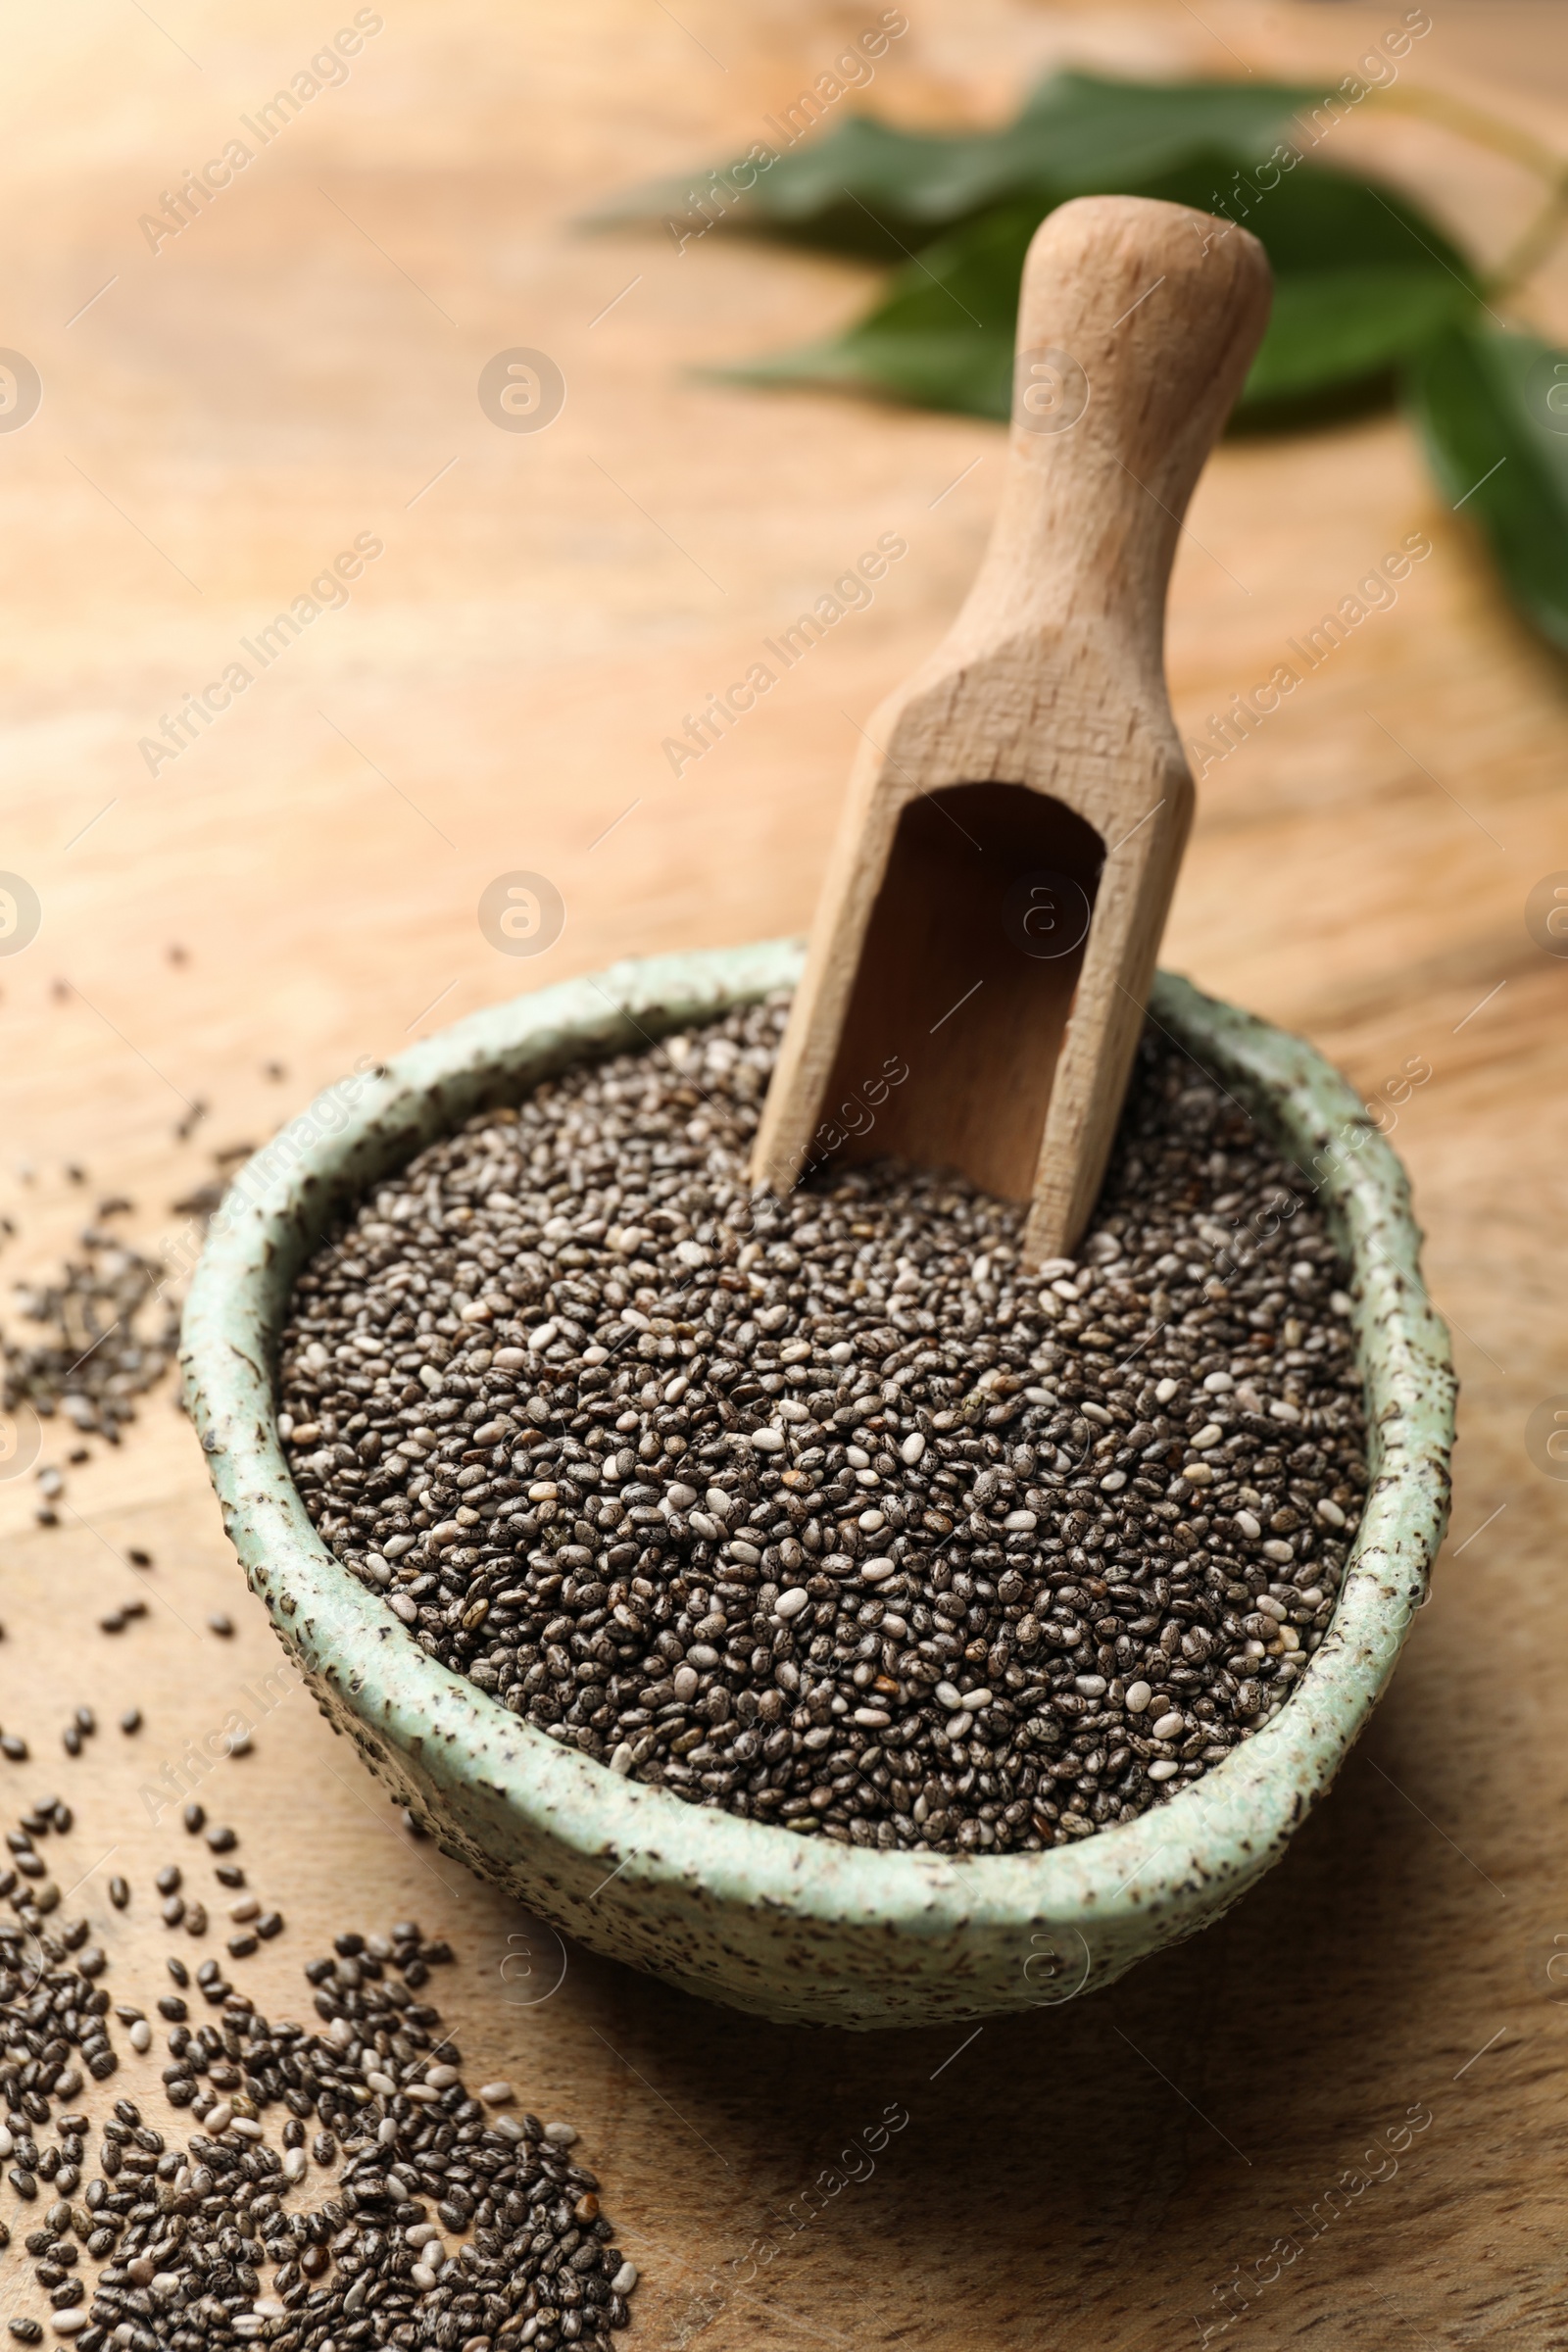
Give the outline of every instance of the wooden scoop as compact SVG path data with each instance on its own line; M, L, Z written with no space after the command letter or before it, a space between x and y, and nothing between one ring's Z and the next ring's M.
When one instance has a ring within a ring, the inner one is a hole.
M975 585L945 643L876 712L852 779L850 800L758 1139L753 1178L782 1192L812 1166L886 1153L961 1173L996 1196L1031 1202L1024 1251L1033 1264L1073 1249L1088 1219L1105 1167L1192 810L1194 790L1169 709L1161 660L1165 590L1184 510L1265 327L1271 291L1263 249L1246 230L1179 206L1101 196L1063 205L1036 232L1023 271L1008 466L998 520Z

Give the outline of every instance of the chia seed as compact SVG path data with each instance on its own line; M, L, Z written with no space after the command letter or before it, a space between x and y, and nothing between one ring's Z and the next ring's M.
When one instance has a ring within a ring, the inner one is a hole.
M99 1208L99 1221L81 1230L80 1255L68 1261L54 1280L15 1285L21 1316L42 1328L43 1337L28 1343L0 1332L0 1410L29 1402L44 1419L62 1418L74 1431L119 1444L122 1427L136 1417L135 1401L162 1379L178 1347L178 1312L167 1297L168 1267L110 1232L103 1220L130 1204L109 1200Z
M365 1201L300 1276L279 1356L277 1425L308 1510L326 1543L425 1649L552 1738L687 1801L863 1846L950 1851L1038 1850L1135 1817L1205 1773L1277 1712L1329 1626L1367 1480L1344 1268L1317 1209L1243 1110L1162 1035L1146 1035L1107 1180L1078 1254L1026 1273L1018 1251L1024 1212L954 1178L885 1162L826 1167L783 1201L752 1191L747 1159L786 1013L778 1001L543 1084L518 1107L482 1112Z
M496 2082L469 2096L459 2051L421 1988L453 1951L405 1920L384 1936L348 1932L305 1970L317 2023L271 2023L204 1965L199 1975L218 2013L194 2029L180 2000L156 2003L170 2025L163 2083L169 2102L196 2125L184 2145L171 2144L127 2095L102 2120L95 2177L88 2155L89 2118L63 2106L82 2090L82 2071L105 2082L120 2069L109 2022L125 2024L137 2058L151 2054L152 2029L138 2007L112 2003L98 1982L110 1965L84 1922L58 1918L59 1894L7 1867L0 1879L15 1924L0 1924L0 2151L54 2332L91 2352L126 2345L130 2352L228 2352L258 2339L291 2352L366 2343L450 2352L475 2340L608 2352L611 2331L625 2328L637 2277L600 2210L597 2178L570 2157L577 2132L534 2117L485 2114L512 2086ZM12 1857L73 1828L71 1809L48 1798L6 1836ZM15 2341L41 2342L39 2322L19 2311L7 2323ZM317 2168L342 2167L334 2180L312 2181L304 2143L312 2121Z

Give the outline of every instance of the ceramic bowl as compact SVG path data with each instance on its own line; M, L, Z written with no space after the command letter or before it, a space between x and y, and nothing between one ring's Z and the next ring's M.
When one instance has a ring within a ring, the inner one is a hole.
M1353 1270L1354 1324L1373 1449L1367 1506L1332 1626L1280 1714L1206 1776L1136 1821L1043 1854L962 1858L887 1853L798 1837L628 1781L548 1738L429 1656L319 1541L294 1487L274 1426L271 1369L294 1277L341 1208L475 1110L519 1100L539 1079L790 987L802 966L799 944L783 942L627 963L497 1005L327 1091L243 1168L207 1243L184 1316L185 1389L235 1551L325 1715L447 1851L588 1946L698 1993L778 2020L864 2029L951 2021L1073 1998L1212 1922L1264 1874L1328 1787L1382 1692L1418 1605L1446 1521L1454 1389L1446 1331L1426 1297L1403 1170L1344 1081L1305 1044L1161 974L1151 1014L1240 1101L1316 1188Z

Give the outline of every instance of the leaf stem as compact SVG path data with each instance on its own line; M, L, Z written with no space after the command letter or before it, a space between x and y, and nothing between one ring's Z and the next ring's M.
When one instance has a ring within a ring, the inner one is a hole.
M1568 223L1568 163L1527 131L1446 91L1412 85L1373 91L1368 95L1386 109L1421 118L1507 158L1544 181L1550 192L1543 207L1482 285L1483 295L1501 299L1517 291L1546 260Z
M1446 91L1410 85L1368 92L1373 105L1422 118L1508 158L1558 189L1568 170L1562 158L1527 131Z
M1486 294L1501 299L1517 292L1544 262L1558 242L1568 220L1568 172L1564 172L1546 203L1502 259L1484 286Z

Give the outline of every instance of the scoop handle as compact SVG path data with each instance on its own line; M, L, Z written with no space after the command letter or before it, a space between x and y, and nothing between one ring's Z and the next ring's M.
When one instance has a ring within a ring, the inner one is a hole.
M1257 241L1231 224L1164 202L1101 196L1060 207L1034 235L1022 280L1012 432L997 525L974 586L949 636L876 712L859 755L810 950L758 1134L756 1180L787 1189L823 1134L822 1117L908 1048L912 1079L879 1114L871 1149L928 1167L956 1168L991 1194L1031 1202L1024 1251L1033 1263L1076 1245L1106 1162L1191 812L1194 793L1166 698L1162 654L1164 596L1182 514L1267 320L1270 275ZM1069 881L1093 913L1072 954L1038 960L1009 928L1010 887Z
M946 652L973 658L1019 634L1020 626L1105 623L1159 676L1165 590L1182 519L1201 466L1241 388L1268 317L1271 279L1262 247L1247 230L1184 207L1148 199L1105 196L1070 201L1046 218L1030 244L1021 285L1008 468L991 545Z

